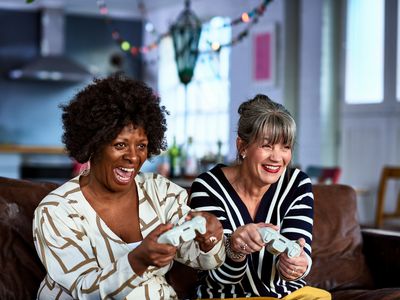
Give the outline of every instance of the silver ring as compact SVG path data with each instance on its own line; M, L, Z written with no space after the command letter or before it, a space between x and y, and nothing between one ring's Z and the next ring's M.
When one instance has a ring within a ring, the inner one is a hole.
M244 244L241 244L240 248L244 251L245 251L248 245L246 243L242 243Z
M211 236L210 235L209 240L212 244L216 244L217 242L217 238L213 236Z

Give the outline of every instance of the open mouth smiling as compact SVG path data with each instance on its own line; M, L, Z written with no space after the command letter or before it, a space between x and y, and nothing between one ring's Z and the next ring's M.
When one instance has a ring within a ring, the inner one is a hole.
M128 168L120 167L114 169L114 173L118 181L122 183L128 183L131 179L135 171L135 168Z

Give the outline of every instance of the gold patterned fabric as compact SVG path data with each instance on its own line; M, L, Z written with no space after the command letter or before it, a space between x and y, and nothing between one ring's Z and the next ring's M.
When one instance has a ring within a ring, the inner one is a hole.
M104 223L84 197L79 186L79 177L76 177L53 191L42 200L35 212L33 224L33 233L36 250L47 271L47 275L40 286L38 293L38 299L176 299L175 291L166 281L164 276L173 264L161 268L149 267L142 276L135 274L128 261L128 254L131 250L128 245L123 241ZM188 192L160 175L149 173L140 173L135 177L139 199L140 229L144 238L161 223L182 224L190 209L187 205ZM195 268L206 269L211 269L221 265L225 257L225 250L221 241L210 251L205 253L200 250L196 241L184 242L179 246L175 260Z

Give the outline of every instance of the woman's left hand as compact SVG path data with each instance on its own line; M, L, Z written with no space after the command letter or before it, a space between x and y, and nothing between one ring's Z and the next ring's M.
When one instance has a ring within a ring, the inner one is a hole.
M189 213L188 218L189 219L199 215L206 219L206 232L203 234L197 232L195 240L199 243L200 249L204 252L208 252L222 239L223 235L223 229L222 225L215 215L207 212L199 211L193 211Z
M307 269L308 265L308 261L306 255L304 251L305 240L301 237L298 241L301 247L301 253L299 257L290 258L284 253L280 254L279 269L280 274L287 280L296 280L304 274Z

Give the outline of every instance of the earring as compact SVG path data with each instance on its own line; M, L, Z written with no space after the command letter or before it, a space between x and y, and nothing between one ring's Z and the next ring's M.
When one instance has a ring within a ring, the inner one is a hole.
M90 171L90 168L85 168L87 169L83 169L80 173L81 176L85 176L89 175Z
M242 159L245 159L246 158L246 154L244 153L241 155Z
M89 161L85 163L80 166L79 175L84 176L85 176L89 175L90 171L90 159Z

